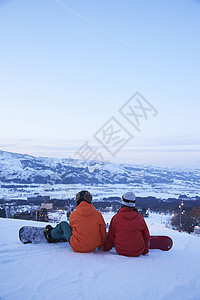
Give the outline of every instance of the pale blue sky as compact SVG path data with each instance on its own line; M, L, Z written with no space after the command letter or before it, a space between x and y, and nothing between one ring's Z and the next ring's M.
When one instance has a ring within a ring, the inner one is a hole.
M5 0L0 2L0 99L1 103L0 134L0 149L15 152L58 157L75 157L74 153L88 140L94 149L101 148L93 136L113 115L125 128L136 137L128 143L113 157L103 150L106 159L118 162L144 163L169 166L181 165L189 167L200 167L200 137L199 133L200 91L200 34L200 1L190 0L147 1L141 0L110 1L44 0L24 1ZM159 112L156 116L145 121L140 133L135 132L119 113L120 107L138 90Z

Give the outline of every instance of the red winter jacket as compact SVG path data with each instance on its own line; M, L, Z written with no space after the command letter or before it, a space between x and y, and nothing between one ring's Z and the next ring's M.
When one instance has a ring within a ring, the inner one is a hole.
M114 215L111 221L107 238L106 242L104 245L104 251L109 251L114 245L118 254L128 256L132 256L136 257L142 254L144 255L148 253L149 251L148 243L150 239L150 236L148 228L144 219L137 211L132 208L126 207L122 207L116 215Z

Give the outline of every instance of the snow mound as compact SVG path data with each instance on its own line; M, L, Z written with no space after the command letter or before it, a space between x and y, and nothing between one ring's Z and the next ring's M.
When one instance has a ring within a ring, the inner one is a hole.
M45 226L45 223L7 219L0 219L0 224L1 228L0 235L0 299L18 300L29 299L45 300L62 299L108 300L110 299L165 300L170 299L191 300L200 299L200 278L199 273L200 257L199 253L200 245L200 238L168 229L161 223L161 216L157 215L151 215L146 220L150 230L151 235L168 235L173 239L174 243L173 248L167 252L163 252L159 250L150 250L149 255L136 258L126 257L117 255L114 249L109 252L104 253L97 250L91 253L74 253L68 243L52 244L22 244L18 238L18 234L19 228L26 225ZM109 216L105 216L106 223Z

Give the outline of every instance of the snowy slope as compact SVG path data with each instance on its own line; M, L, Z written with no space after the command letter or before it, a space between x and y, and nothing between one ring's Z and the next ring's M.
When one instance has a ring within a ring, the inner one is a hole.
M18 300L37 299L35 300L71 299L98 300L110 299L165 300L171 299L176 300L200 300L200 257L199 253L200 247L200 238L192 236L165 228L161 224L161 216L157 215L151 215L147 220L151 234L170 235L174 241L174 247L168 252L163 252L159 250L150 250L149 255L135 258L126 257L117 255L114 249L106 253L98 251L91 253L82 254L73 252L68 244L63 243L57 244L31 244L23 245L18 239L18 231L21 226L25 225L36 224L36 222L6 219L0 219L0 299ZM106 223L111 216L106 214L105 219ZM39 226L44 226L44 223L38 223Z

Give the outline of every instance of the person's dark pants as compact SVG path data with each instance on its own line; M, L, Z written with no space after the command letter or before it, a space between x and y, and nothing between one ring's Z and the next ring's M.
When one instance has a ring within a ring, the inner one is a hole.
M64 235L65 237L70 244L70 240L72 233L72 229L70 225L65 221L60 222L62 223L57 224L55 228L51 231L51 234L52 238L57 239L59 239L63 237Z

